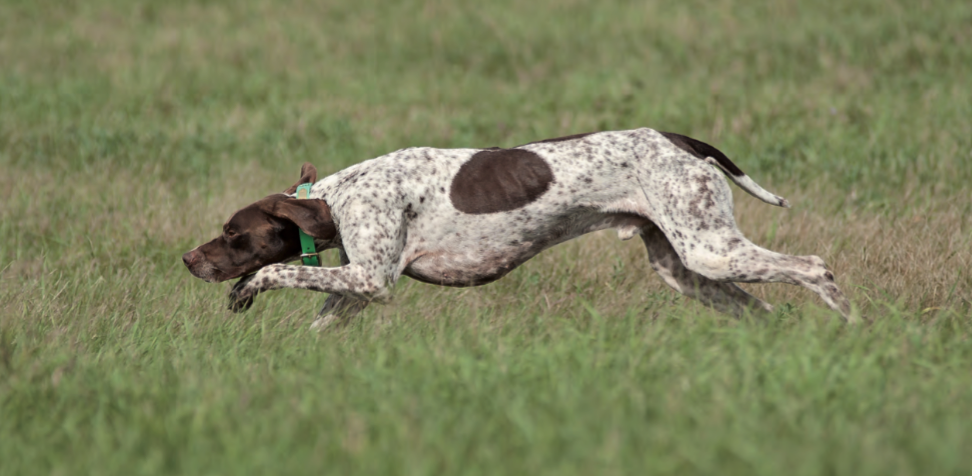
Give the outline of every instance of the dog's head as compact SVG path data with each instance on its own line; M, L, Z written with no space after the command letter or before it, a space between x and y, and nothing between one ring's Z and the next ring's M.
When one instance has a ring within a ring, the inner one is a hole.
M302 230L317 240L332 241L338 236L328 205L322 200L313 199L299 200L287 196L296 192L297 185L316 182L317 172L313 165L307 163L302 166L300 180L281 194L270 195L235 212L223 226L222 233L214 239L184 254L183 260L191 274L208 282L220 282L250 274L267 265L297 259L301 252L298 231Z

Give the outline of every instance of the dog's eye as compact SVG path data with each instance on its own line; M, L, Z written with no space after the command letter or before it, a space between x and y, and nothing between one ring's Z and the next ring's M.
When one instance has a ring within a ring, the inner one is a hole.
M233 238L237 236L237 234L235 231L231 230L226 230L224 233L227 238Z

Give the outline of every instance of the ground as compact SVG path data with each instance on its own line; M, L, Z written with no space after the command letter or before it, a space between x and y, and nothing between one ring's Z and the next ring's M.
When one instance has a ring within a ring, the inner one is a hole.
M150 2L13 0L0 5L0 470L0 474L838 474L968 474L972 436L972 193L967 185L972 179L972 3L892 0L754 3L737 0L670 2L500 1L466 5L440 1L272 2L267 0ZM180 263L181 253L215 236L231 211L292 184L305 160L325 174L398 148L511 146L567 134L644 126L681 133L714 144L766 189L790 199L792 210L767 206L734 187L739 228L757 244L784 253L821 255L869 324L846 326L803 288L780 285L745 286L779 308L771 320L732 320L675 295L652 273L639 240L622 242L606 231L548 250L497 283L470 289L439 288L403 279L391 304L369 307L353 325L319 334L307 330L325 296L291 290L262 295L246 315L225 311L228 286L194 280Z

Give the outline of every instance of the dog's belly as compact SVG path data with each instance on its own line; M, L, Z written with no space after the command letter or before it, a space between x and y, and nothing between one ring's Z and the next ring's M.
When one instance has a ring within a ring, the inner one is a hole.
M405 253L407 266L402 270L404 275L423 282L440 285L461 287L482 285L497 280L544 250L584 234L608 228L617 228L622 239L628 239L639 233L641 229L651 223L647 218L623 213L582 213L565 220L552 222L539 230L531 230L532 234L514 233L517 239L510 236L507 240L494 240L489 236L484 236L477 240L458 239L454 241L446 240L433 244L420 245Z
M502 277L539 252L531 243L499 250L440 250L420 252L410 262L403 272L404 275L423 282L439 285L460 287L475 286L489 283Z

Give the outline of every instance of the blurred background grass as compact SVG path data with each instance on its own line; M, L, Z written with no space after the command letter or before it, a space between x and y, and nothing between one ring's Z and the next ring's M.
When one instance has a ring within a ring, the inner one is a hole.
M514 473L925 474L969 471L971 377L970 329L972 179L972 3L955 1L702 1L666 2L502 1L474 4L438 1L274 2L260 0L159 2L8 0L0 4L0 436L0 473ZM769 324L727 320L673 294L650 272L641 245L600 233L550 250L496 284L461 291L402 281L394 304L369 309L352 327L315 336L306 327L324 296L288 291L262 295L251 312L240 317L223 311L225 288L192 280L179 263L180 253L212 237L233 210L292 183L305 160L317 165L322 175L399 148L511 146L563 134L644 126L686 134L718 146L758 182L796 203L792 211L776 210L737 193L739 227L759 244L783 252L822 255L873 325L850 329L837 326L809 293L780 285L748 287L780 308Z

